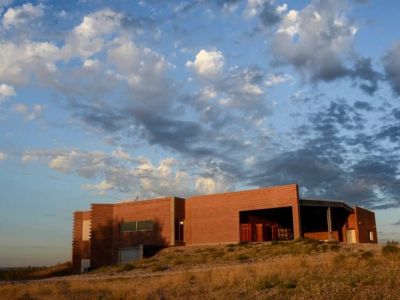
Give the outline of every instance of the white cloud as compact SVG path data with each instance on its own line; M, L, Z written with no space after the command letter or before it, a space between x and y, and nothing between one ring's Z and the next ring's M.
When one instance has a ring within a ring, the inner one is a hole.
M68 38L64 50L66 57L73 56L89 57L101 51L104 46L106 37L113 34L121 25L121 21L124 16L109 9L104 9L85 16L80 24L76 26Z
M206 100L214 98L217 96L217 92L214 87L210 86L207 86L201 90L200 93L200 98Z
M200 193L201 194L210 194L215 192L217 185L214 179L210 178L200 177L196 179L195 186L196 192Z
M110 163L110 157L102 152L98 151L87 152L76 150L30 150L32 151L27 151L22 154L21 159L24 162L29 162L38 161L46 164L51 168L62 173L68 173L75 171L80 176L86 178L93 178L98 175L103 174L106 172Z
M34 75L39 78L45 79L46 78L50 79L55 70L55 62L61 58L60 48L50 43L44 42L32 42L27 40L18 44L10 42L0 42L0 81L15 85L20 85L26 83L33 73Z
M102 196L106 195L106 192L113 189L114 187L115 186L111 183L105 180L104 180L99 183L95 184L86 184L82 185L82 188L86 190L89 190L94 191L94 194L100 196Z
M44 109L42 105L38 104L34 104L30 110L29 107L27 105L19 103L19 104L14 105L13 110L22 115L26 120L34 120L38 118L42 113Z
M383 63L385 74L388 80L388 81L391 85L394 92L398 95L400 95L400 42L398 42L394 45L388 50L383 58Z
M196 55L194 62L190 61L187 61L186 66L194 69L196 73L202 76L207 77L214 77L219 75L224 65L224 57L221 51L207 51L203 49Z
M3 160L5 160L7 157L6 153L2 152L0 152L0 161Z
M269 78L265 81L265 85L269 87L279 84L281 84L288 81L292 81L293 79L291 75L287 74L273 74L268 77Z
M15 91L13 87L6 84L0 84L0 102L6 100L8 98L16 95Z
M242 87L242 91L250 95L259 95L263 94L263 92L261 88L256 84L251 84L253 83L246 82Z
M265 2L269 0L248 0L247 3L246 9L245 10L244 15L249 18L256 16L261 10Z
M72 164L73 160L71 156L67 155L58 155L50 160L49 165L49 167L63 173L65 173L69 172L72 166Z
M120 192L131 195L137 195L142 199L165 196L187 196L198 193L210 193L214 192L225 191L229 185L224 175L206 167L202 167L190 164L190 172L186 171L185 163L172 157L168 157L159 161L158 164L152 162L149 158L141 156L137 157L131 157L126 161L126 156L116 157L114 151L111 155L100 151L94 151L88 152L75 149L73 150L33 150L27 151L22 154L21 159L24 163L35 162L45 164L50 168L62 173L67 174L75 173L79 176L88 179L96 179L96 183L89 183L81 185L82 189L92 191L97 195L104 195L111 191ZM207 173L214 172L214 176L199 176L194 174Z
M168 94L171 90L170 82L166 76L170 65L163 56L149 48L143 48L139 47L131 40L126 37L120 37L113 40L108 49L107 54L107 59L115 68L115 74L116 78L126 82L133 91L135 98L146 101L146 106L150 108L152 100L158 104L167 103L161 99L168 98Z
M314 0L301 11L289 10L280 22L272 42L272 48L276 56L285 62L292 65L299 71L313 81L321 80L328 81L347 75L348 71L344 63L347 54L351 51L354 37L358 29L346 18L347 8L345 1L339 0L318 1Z
M138 48L135 43L125 37L121 37L114 40L107 53L109 61L113 63L122 74L130 76L130 82L134 84L136 80L140 81L140 77L150 74L158 77L163 74L168 66L168 64L164 57L156 52L149 48Z
M112 155L117 158L120 159L125 160L129 160L131 159L129 153L128 153L124 151L120 148L118 148L112 152Z
M86 59L83 63L83 67L88 68L96 68L99 66L100 62L97 60L90 59Z
M94 191L95 194L106 194L107 191L112 190L128 193L137 192L141 198L165 196L170 195L189 195L193 187L189 174L178 168L178 161L172 158L167 158L160 161L158 165L154 165L148 158L142 157L132 158L128 160L123 159L97 151L88 152L77 150L31 150L22 154L21 160L26 163L37 161L48 165L48 167L65 174L68 174L73 172L84 178L94 179L95 178L101 178L100 183L82 185L83 189Z
M21 6L13 8L9 8L6 12L3 17L2 23L5 28L16 27L33 21L38 18L42 17L44 14L44 10L45 6L41 4L35 6L30 3L26 3Z

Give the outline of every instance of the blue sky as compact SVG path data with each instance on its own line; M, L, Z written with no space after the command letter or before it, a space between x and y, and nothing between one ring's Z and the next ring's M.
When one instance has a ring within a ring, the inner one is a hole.
M104 203L137 198L149 198L170 195L184 196L292 183L299 183L303 197L337 199L375 210L381 240L400 239L400 65L399 2L395 1L342 0L282 1L275 0L163 1L22 1L0 0L0 266L40 265L66 261L71 255L72 211L89 209L91 202Z

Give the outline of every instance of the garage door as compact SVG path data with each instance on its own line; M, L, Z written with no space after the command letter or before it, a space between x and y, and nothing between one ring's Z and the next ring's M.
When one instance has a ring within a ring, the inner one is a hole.
M140 246L136 246L138 247L123 248L119 249L119 263L127 263L136 260L141 259L143 255L143 248Z

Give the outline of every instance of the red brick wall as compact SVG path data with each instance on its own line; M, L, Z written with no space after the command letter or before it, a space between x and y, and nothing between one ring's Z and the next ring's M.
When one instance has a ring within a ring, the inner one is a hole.
M294 234L295 238L301 237L300 224L298 189L296 184L289 185L253 190L192 197L186 200L185 205L186 214L185 235L186 244L232 243L236 243L240 241L239 216L239 211L284 207L292 207L293 217Z
M357 243L377 243L378 241L376 226L375 219L375 214L370 211L357 206L354 209L354 213L349 216L347 222L347 228L355 229L356 235ZM370 241L369 236L369 231L372 231L374 236L374 241ZM346 242L346 236L344 236ZM345 232L345 230L342 231Z
M174 244L174 215L173 213L176 209L184 218L183 199L167 198L136 201L113 204L93 204L91 213L92 215L92 225L91 246L92 255L91 266L96 267L118 263L118 249L142 244L156 246L168 246ZM152 220L155 222L153 231L127 232L120 232L120 226L122 222ZM178 203L175 208L175 203Z
M91 204L91 215L92 219L91 228L91 266L96 268L101 266L108 265L113 263L112 245L113 237L112 238L113 230L113 204Z
M113 259L115 263L118 261L118 249L120 248L134 246L141 244L159 246L167 246L172 245L174 241L174 236L171 237L173 224L171 211L173 208L172 198L163 198L159 199L155 199L142 201L137 201L115 204L113 217L114 223L114 227L113 231L114 237L114 254ZM155 222L153 231L131 232L120 232L120 224L124 222L135 221L139 221L141 220L152 220Z
M76 211L73 215L73 226L72 249L72 266L73 272L80 272L81 266L81 259L90 259L90 241L82 241L82 232L83 220L90 220L90 211Z
M356 214L357 218L357 232L358 242L361 243L378 243L377 234L375 219L375 214L372 212L368 210L356 206L355 209ZM374 240L370 242L369 231L373 231Z
M346 242L348 241L347 232L348 229L355 229L357 242L358 242L358 230L357 221L357 217L355 212L352 213L350 214L347 220L347 224L344 226L342 230L344 242ZM355 208L353 208L354 210L355 211Z
M329 232L325 231L327 232L305 232L304 235L305 238L309 238L318 240L322 241L326 241L329 240ZM332 231L331 234L333 238L335 241L339 241L339 235L338 231Z

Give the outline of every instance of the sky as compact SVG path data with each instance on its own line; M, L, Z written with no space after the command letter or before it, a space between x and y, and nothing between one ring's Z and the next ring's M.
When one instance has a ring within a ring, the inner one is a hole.
M376 211L379 241L400 240L400 40L399 1L339 0L282 1L278 0L106 1L97 0L59 1L24 1L0 0L0 266L49 265L71 259L72 212L76 210L88 210L91 203L113 203L127 199L146 199L172 195L184 197L195 195L295 183L299 184L301 197L341 200Z

